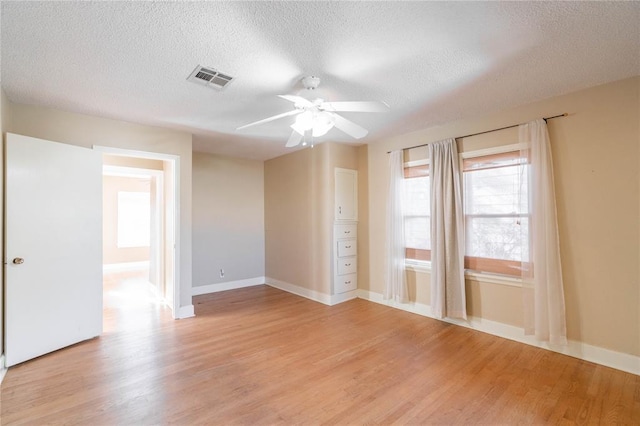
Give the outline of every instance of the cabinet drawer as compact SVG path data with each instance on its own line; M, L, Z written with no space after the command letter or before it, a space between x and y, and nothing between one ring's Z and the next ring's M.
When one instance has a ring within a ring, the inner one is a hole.
M337 253L338 257L356 256L357 252L357 242L354 238L354 240L346 240L337 242Z
M349 257L347 258L339 258L337 261L337 269L338 275L352 274L357 272L357 257Z
M357 225L353 224L345 225L335 225L334 231L336 239L353 238L353 239L357 238Z
M348 275L340 276L336 277L335 283L335 287L334 292L337 294L357 289L357 274L350 274Z

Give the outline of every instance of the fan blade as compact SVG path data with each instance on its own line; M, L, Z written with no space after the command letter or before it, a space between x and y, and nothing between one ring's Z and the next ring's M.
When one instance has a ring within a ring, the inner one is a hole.
M288 112L277 115L245 125L237 128L236 130L240 130L249 127L265 123L281 118L298 114L304 111L302 110L297 109Z
M299 145L303 138L303 135L294 130L291 134L285 146L288 147L294 147L298 145Z
M335 127L352 137L356 139L360 139L368 134L368 131L355 123L349 120L348 120L337 114L330 114L333 116L334 120Z
M361 102L356 101L352 102L324 102L320 105L320 109L327 111L358 112L387 112L391 109L389 107L386 103L380 102Z
M282 98L295 103L297 105L299 105L304 108L305 107L311 107L315 105L310 101L302 97L293 95L278 95L278 97Z

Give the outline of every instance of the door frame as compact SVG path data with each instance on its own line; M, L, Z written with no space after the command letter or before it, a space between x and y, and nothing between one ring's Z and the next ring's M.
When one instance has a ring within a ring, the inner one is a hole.
M173 216L174 243L173 256L173 272L172 276L173 288L173 292L172 303L168 304L172 311L172 315L175 320L180 318L180 290L181 286L180 279L181 274L180 255L181 240L180 233L180 156L176 155L118 148L97 145L93 145L93 149L109 155L132 157L165 161L172 163L172 173L165 175L165 181L173 184L173 204L172 208ZM169 201L166 197L164 193L165 201ZM165 215L164 221L168 220Z

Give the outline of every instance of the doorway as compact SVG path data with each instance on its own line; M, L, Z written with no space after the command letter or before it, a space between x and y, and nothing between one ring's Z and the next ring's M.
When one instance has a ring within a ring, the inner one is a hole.
M175 319L179 314L179 266L176 241L179 228L176 224L179 191L176 185L179 159L175 156L103 147L93 147L103 153L103 214L104 218L103 237L103 257L105 292L105 328L108 323L108 308L119 302L118 310L127 306L140 308L142 304L155 307L167 306Z
M132 314L151 309L155 310L165 304L164 265L161 247L164 239L163 212L163 189L164 165L162 161L103 155L103 292L104 332L110 332L123 327Z
M151 153L96 146L92 149L19 135L7 133L5 144L5 256L14 260L9 264L5 263L5 365L10 366L100 335L103 328L101 256L103 153L123 157L160 160L162 164L162 182L164 201L162 225L164 232L157 250L163 253L161 282L166 302L174 319L180 316L180 269L179 184L180 157L176 155Z

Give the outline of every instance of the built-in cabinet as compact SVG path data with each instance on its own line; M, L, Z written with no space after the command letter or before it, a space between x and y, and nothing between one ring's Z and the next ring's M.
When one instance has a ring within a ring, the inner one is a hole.
M335 168L335 221L357 221L357 186L357 171L349 169Z
M335 216L333 235L333 294L339 294L349 292L357 289L357 170L335 168Z

